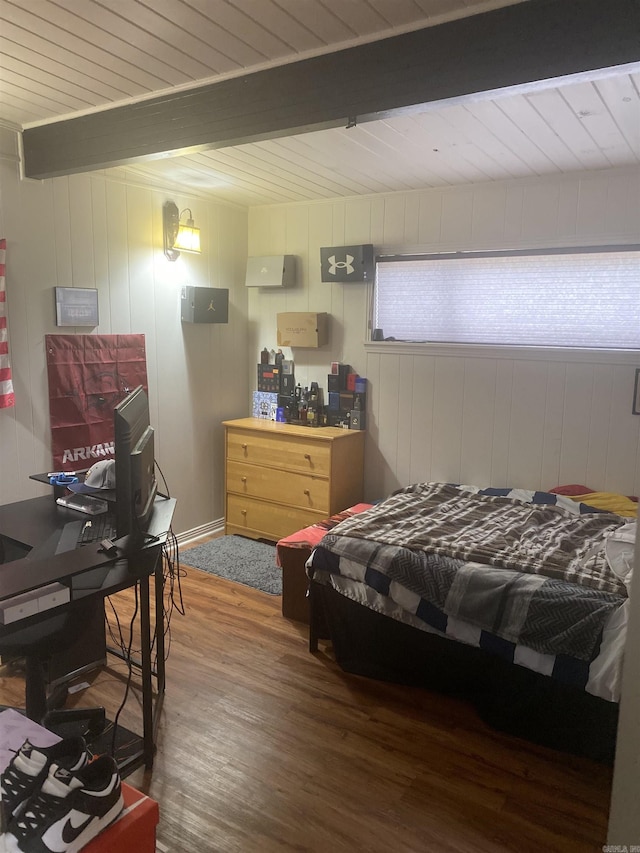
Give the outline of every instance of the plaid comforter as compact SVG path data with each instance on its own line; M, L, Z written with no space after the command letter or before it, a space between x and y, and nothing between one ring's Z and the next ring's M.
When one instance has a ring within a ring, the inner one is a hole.
M461 619L510 642L520 644L546 654L564 654L582 660L591 660L597 652L605 619L626 598L626 590L607 566L602 546L606 535L626 523L624 518L592 509L557 496L538 492L481 490L430 482L405 488L369 510L342 522L323 538L310 566L310 575L321 582L334 572L359 580L417 614L431 606L447 616ZM323 558L323 551L336 555L340 561Z
M606 535L624 525L626 519L611 513L606 513L552 494L519 490L472 490L466 487L437 483L415 484L401 490L366 512L343 522L334 530L335 534L362 539L374 539L379 542L532 574L536 574L626 596L625 588L608 566L602 548Z

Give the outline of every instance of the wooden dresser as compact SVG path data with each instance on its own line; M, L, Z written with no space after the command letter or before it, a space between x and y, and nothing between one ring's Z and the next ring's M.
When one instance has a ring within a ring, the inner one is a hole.
M362 501L365 432L328 427L312 428L252 418L225 421L226 493L225 532L275 541Z

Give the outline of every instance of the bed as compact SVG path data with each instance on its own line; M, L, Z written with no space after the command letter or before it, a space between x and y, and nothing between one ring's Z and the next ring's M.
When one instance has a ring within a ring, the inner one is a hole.
M608 762L613 760L630 579L635 538L635 501L598 492L581 496L517 489L499 489L441 483L421 483L404 488L367 510L342 521L325 535L306 563L310 584L310 649L317 650L319 638L329 637L339 666L353 673L441 690L472 700L485 720L503 730L560 749Z

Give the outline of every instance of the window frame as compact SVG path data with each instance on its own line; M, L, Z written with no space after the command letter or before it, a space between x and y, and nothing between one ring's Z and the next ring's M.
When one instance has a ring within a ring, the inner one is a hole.
M415 352L448 355L461 351L474 357L531 358L535 359L577 361L594 360L606 362L616 361L624 364L640 361L640 342L637 348L590 347L535 344L417 341L374 341L372 337L375 319L378 266L388 262L443 260L459 260L478 258L505 258L509 257L563 255L571 254L640 253L640 243L621 243L578 246L538 247L511 249L480 250L476 249L427 252L381 252L375 256L375 275L370 294L370 302L368 310L368 338L365 342L367 350L376 351Z

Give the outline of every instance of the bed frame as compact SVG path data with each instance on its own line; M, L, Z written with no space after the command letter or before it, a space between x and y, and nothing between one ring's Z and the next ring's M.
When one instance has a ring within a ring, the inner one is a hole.
M332 588L312 581L309 587L310 622L309 647L311 652L317 652L319 639L331 640L336 660L343 670L357 675L435 690L470 701L486 723L499 730L559 750L586 757L607 764L613 764L618 720L618 705L497 657L480 648L470 646L416 629L367 608L341 595Z

